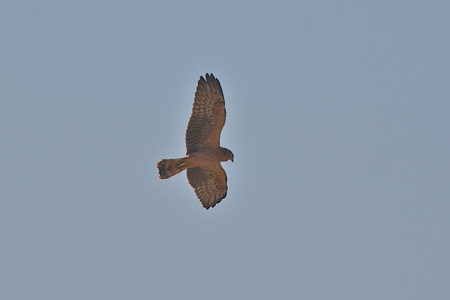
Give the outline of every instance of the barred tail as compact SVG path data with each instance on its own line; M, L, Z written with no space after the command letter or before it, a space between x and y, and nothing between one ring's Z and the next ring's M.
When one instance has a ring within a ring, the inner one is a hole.
M157 167L159 170L159 175L160 173L159 179L166 179L175 175L186 169L185 162L186 164L187 157L183 157L185 158L171 159L164 159L157 163Z

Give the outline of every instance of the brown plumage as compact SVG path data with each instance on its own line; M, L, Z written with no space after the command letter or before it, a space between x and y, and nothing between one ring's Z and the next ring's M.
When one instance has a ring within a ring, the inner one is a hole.
M195 95L194 103L191 115L186 132L186 157L175 159L162 159L157 165L161 179L166 179L187 169L187 177L190 184L194 189L197 196L203 206L207 209L214 206L227 196L227 178L226 173L219 162L230 160L234 161L234 154L228 149L220 147L220 137L221 131L225 123L226 114L224 97L220 82L212 75L206 74L205 78L200 77Z

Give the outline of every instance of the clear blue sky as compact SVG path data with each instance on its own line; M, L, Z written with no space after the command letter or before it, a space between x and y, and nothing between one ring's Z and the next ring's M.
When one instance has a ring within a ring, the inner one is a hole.
M0 299L77 299L306 299L311 300L450 299L450 31L450 1L193 1L1 1L0 13ZM179 157L185 154L184 135L199 75L212 72L222 82L228 115L222 136L222 145L234 151L236 161L222 164L228 173L228 197L209 212L202 208L183 173L167 181L158 180L156 162L163 158Z

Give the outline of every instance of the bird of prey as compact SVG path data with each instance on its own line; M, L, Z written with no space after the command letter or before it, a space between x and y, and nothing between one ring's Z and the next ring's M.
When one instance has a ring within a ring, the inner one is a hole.
M185 157L174 159L163 159L156 164L159 171L159 179L166 179L179 173L184 170L187 170L187 177L197 196L204 208L208 209L214 206L227 196L227 176L225 171L222 167L220 163L229 160L234 161L234 154L229 150L220 146L220 137L221 131L225 123L226 116L225 103L222 89L219 80L215 78L213 74L206 74L205 79L201 76L196 90L192 112L187 128L185 138L187 151Z

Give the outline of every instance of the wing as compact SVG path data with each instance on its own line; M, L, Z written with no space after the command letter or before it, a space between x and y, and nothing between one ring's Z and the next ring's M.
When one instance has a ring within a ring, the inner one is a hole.
M225 107L225 103L222 89L220 83L213 75L206 74L206 80L202 77L200 77L195 95L194 103L192 113L188 125L186 133L186 142L187 154L197 151L200 148L207 146L220 147L220 137L221 131L225 123L226 114Z
M227 177L226 173L219 163L215 163L210 167L206 168L196 167L187 169L187 177L190 184L194 189L197 196L204 208L208 209L214 206L227 196Z

